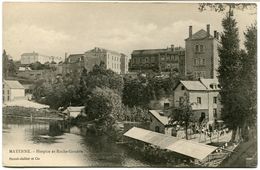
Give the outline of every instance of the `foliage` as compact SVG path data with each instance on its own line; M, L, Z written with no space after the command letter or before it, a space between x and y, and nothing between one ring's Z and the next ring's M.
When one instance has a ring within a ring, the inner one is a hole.
M227 9L225 8L229 8L241 10L252 8L256 8L256 4L250 3L201 3L200 2L198 10L203 11L207 9L208 8L217 12L223 12Z
M100 65L96 65L94 66L92 71L90 71L86 76L85 74L84 80L90 90L96 87L104 88L106 87L115 90L115 92L116 92L121 95L123 88L123 79L122 77L111 70L107 70L104 63L102 62L101 61Z
M17 69L17 67L14 61L11 59L10 58L7 54L5 50L3 52L2 58L3 64L2 62L3 69L2 67L3 74L3 78L7 78L8 76L12 76L16 75Z
M240 87L241 81L241 76L240 74L242 66L241 65L241 53L239 49L238 29L236 25L237 24L235 20L232 15L231 16L232 11L230 11L222 21L222 25L224 29L224 33L221 36L221 42L222 46L218 48L220 60L220 65L218 69L219 75L218 79L221 86L222 87L220 92L221 98L221 102L223 106L222 117L228 127L233 130L233 135L232 140L234 140L237 129L242 127L244 122L245 116L246 118L244 107L244 99L242 94L241 96L241 91Z
M243 53L242 58L242 64L241 79L242 77L241 84L241 92L242 92L245 99L244 104L245 109L247 114L246 119L246 125L250 126L254 126L256 122L257 106L257 53L257 30L256 23L252 25L251 25L244 34L245 34L245 41L246 53Z
M133 106L135 107L129 108L131 107L125 106L123 104L122 109L122 113L124 113L123 116L123 120L127 121L136 122L147 122L149 120L148 111L147 109L142 109L144 108Z
M32 63L28 66L33 70L39 70L50 69L50 67L49 63L41 64L41 63L37 61L38 62Z
M121 108L122 106L121 101L121 97L116 93L112 90L108 88L104 88L102 89L98 87L96 87L88 97L86 100L85 105L85 109L87 116L88 120L97 120L98 124L100 124L103 126L109 127L113 124L114 124L117 119L121 117Z
M170 125L175 123L175 121L178 125L186 127L185 128L185 133L187 141L188 139L188 129L189 125L192 121L193 116L192 105L195 103L190 103L189 100L188 96L185 92L185 95L182 101L179 101L179 106L177 107L171 108L170 120L169 123Z
M151 97L149 93L145 77L143 80L140 78L133 79L129 78L131 79L125 79L124 87L123 91L122 102L126 105L130 107L139 106L144 108L148 106L149 100L150 102Z

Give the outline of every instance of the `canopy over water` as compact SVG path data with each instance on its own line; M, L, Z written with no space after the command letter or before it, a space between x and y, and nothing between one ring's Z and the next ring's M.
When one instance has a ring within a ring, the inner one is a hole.
M197 159L202 160L204 159L210 154L218 148L216 147L192 141L187 140L179 139L175 137L147 130L135 127L132 128L123 135L125 136L154 145L160 147L161 149L165 149L178 153Z

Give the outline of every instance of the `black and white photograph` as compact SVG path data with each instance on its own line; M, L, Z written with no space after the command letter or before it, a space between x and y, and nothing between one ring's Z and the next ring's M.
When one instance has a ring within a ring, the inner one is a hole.
M257 8L259 4L254 2L234 2L230 3L218 1L214 2L200 1L187 2L181 1L114 1L70 2L66 1L54 2L7 2L2 2L2 167L94 167L145 168L253 168L257 167L257 16Z

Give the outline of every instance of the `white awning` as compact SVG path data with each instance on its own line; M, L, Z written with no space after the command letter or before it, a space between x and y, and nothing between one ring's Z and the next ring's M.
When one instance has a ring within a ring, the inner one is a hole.
M187 140L179 139L175 137L147 130L135 127L132 128L123 135L125 136L154 145L160 147L161 149L165 149L178 153L197 159L202 160L208 156L211 153L217 149L217 147L212 146L192 141Z

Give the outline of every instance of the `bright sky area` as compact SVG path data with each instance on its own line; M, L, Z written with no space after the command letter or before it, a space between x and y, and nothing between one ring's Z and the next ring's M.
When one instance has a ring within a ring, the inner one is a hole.
M59 56L64 57L65 51L69 54L76 53L82 53L95 47L100 47L117 51L130 55L133 50L138 49L167 48L165 47L172 45L185 47L185 43L184 39L188 37L188 29L189 25L193 25L193 33L203 28L206 30L206 24L211 24L211 35L215 29L220 32L222 31L221 21L225 14L215 12L210 10L202 12L198 10L198 4L184 3L92 3L13 3L3 3L3 47L14 60L19 60L22 53L35 51L50 56ZM234 14L237 20L239 29L241 44L241 48L243 45L244 37L243 33L247 27L256 21L256 9L251 9L242 11L235 11Z

